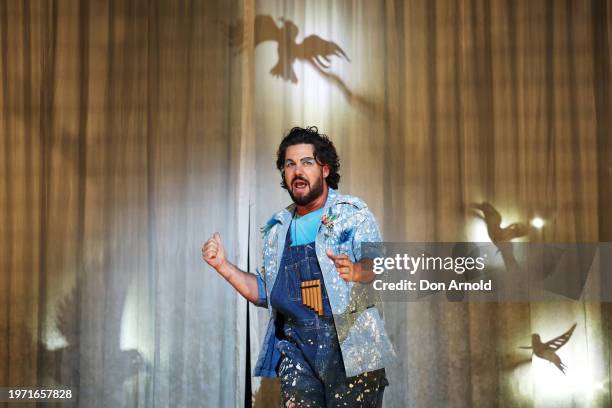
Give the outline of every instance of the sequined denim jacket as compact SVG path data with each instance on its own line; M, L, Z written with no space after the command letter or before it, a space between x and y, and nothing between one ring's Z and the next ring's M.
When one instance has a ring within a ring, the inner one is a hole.
M324 209L322 219L316 238L315 248L331 307L341 349L346 373L348 377L385 367L396 357L384 327L382 304L377 296L372 294L371 285L342 281L333 264L326 254L326 248L330 248L334 253L346 253L354 263L362 259L361 242L382 242L378 225L372 213L361 199L347 195L340 195L330 187ZM258 306L268 307L270 318L263 344L255 369L255 376L276 377L273 355L276 342L274 322L277 312L267 303L276 278L284 247L284 241L295 206L293 204L274 215L262 228L263 238L263 262L262 269L257 271L259 290Z

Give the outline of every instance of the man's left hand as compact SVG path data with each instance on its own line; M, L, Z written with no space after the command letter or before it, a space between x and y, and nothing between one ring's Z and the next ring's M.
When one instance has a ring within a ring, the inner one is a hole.
M333 261L336 268L340 276L344 281L349 282L361 282L363 277L362 274L362 269L360 263L353 263L346 254L341 254L335 255L331 249L327 249L326 252L327 256Z

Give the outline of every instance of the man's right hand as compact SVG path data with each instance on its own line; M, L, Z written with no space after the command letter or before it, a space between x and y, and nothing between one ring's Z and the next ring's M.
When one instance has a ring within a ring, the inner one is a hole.
M219 233L215 232L211 238L207 241L205 243L202 248L202 257L209 265L215 269L220 273L220 269L226 261L225 252L223 244Z
M259 296L259 285L256 276L247 272L242 271L226 259L225 250L219 233L215 232L211 238L202 245L202 259L212 267L240 293L244 297L249 301L257 305L260 303Z

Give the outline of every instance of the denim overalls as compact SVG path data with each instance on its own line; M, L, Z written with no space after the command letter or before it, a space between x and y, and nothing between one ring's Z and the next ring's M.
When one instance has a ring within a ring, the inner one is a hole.
M276 328L276 335L280 340L277 344L277 349L281 355L277 370L281 383L281 396L284 408L294 403L296 407L381 407L384 388L388 383L386 379L384 369L363 373L354 377L346 377L330 304L325 288L321 271L316 255L314 242L291 247L291 226L288 230L278 276L271 292L270 303L277 311ZM324 315L320 316L302 303L300 282L320 278L322 294Z

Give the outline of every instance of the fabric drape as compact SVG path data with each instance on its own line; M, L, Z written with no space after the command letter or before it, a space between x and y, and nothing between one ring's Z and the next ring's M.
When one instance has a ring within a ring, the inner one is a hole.
M1 106L0 281L0 383L4 386L45 385L71 386L78 396L74 406L100 407L207 406L244 406L246 303L200 259L200 246L215 231L219 231L232 258L245 269L247 240L238 240L248 223L248 202L241 201L249 157L245 136L250 132L252 118L248 86L251 63L248 54L233 54L221 22L234 20L253 10L248 2L154 1L4 1L0 3Z

